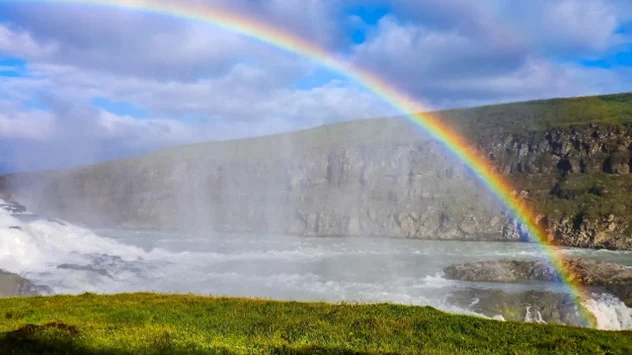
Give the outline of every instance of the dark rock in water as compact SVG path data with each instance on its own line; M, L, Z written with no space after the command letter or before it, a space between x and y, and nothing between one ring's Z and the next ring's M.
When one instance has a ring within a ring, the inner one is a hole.
M58 219L46 219L50 222L56 223L60 225L64 226L68 225L66 223Z
M0 271L0 297L7 297L22 296L46 294L52 293L52 290L46 286L36 285L30 281L18 275L1 270Z
M7 191L0 191L0 198L6 203L0 203L0 208L1 208L13 214L18 213L22 213L26 212L26 207L15 201L11 193Z
M495 317L500 315L506 320L516 321L539 322L543 321L549 324L563 324L573 326L583 326L583 320L577 311L574 301L571 296L565 294L535 291L516 293L493 289L472 289L458 290L449 296L448 302L458 306L489 317Z
M14 203L8 203L0 204L0 208L1 208L13 214L21 213L25 213L26 212L26 208L18 203L16 202Z
M566 261L567 266L580 284L588 286L599 287L603 288L614 295L621 299L628 307L632 307L632 270L621 265L613 263L598 262L593 260L571 259Z
M500 260L498 261L487 261L453 265L444 269L445 276L450 279L465 281L486 282L518 282L528 280L555 281L556 277L555 272L547 261L530 261Z
M22 222L27 223L43 219L43 217L39 215L27 212L23 213L15 214L13 216Z
M120 263L124 261L123 260L120 256L115 255L103 254L96 254L98 255L94 255L94 262L97 263L102 264L106 263L112 265L116 263Z
M87 271L96 273L103 276L110 277L112 277L111 276L107 270L101 268L97 268L89 265L64 264L63 264L57 266L57 269L66 269L70 270Z
M3 192L0 192L0 198L4 198L5 203L0 203L0 209L7 211L14 217L23 222L27 223L38 220L45 220L63 225L63 226L67 225L64 222L57 219L49 218L44 217L27 211L26 207L22 205L16 201L10 196L3 196ZM20 229L19 227L15 227L15 229Z
M444 269L444 273L447 278L455 280L481 282L520 282L533 280L542 281L556 281L556 276L553 269L544 261L529 261L500 260L492 261L476 262L451 266ZM628 307L632 307L632 270L618 264L581 259L573 259L569 258L564 260L565 268L570 270L576 282L585 286L602 288L620 298Z

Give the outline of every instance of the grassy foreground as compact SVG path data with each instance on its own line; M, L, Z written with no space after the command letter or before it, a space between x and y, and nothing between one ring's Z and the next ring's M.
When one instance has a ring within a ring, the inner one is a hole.
M311 354L404 353L471 354L491 353L506 354L556 353L565 354L632 354L632 332L606 332L566 327L504 322L447 314L431 308L384 304L366 305L284 302L228 298L216 298L185 295L129 294L105 296L87 294L78 297L66 296L0 299L0 354L204 354L211 353L234 354Z

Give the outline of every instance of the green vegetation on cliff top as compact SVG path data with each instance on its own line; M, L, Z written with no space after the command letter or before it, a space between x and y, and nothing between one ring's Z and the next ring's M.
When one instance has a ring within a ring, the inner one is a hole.
M388 304L364 305L286 302L228 298L217 298L183 295L127 294L104 296L88 294L80 296L66 296L0 299L0 354L202 354L212 353L233 354L371 354L390 353L475 354L535 354L548 353L571 354L632 354L632 332L607 332L576 328L496 321L473 317L447 314L431 308Z
M465 109L441 111L438 115L457 126L464 126L477 132L484 131L500 132L504 130L518 132L537 131L588 123L617 124L632 122L632 93L623 93L610 95L540 100L487 106Z

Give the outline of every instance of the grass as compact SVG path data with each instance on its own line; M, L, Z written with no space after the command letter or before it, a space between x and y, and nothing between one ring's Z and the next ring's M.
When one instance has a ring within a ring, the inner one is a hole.
M432 308L386 304L366 305L284 302L246 299L201 297L188 295L124 294L107 296L87 295L0 299L0 354L205 354L210 353L233 354L384 354L407 353L450 354L632 354L632 332L608 332L577 328L496 321L467 316L447 314Z
M530 131L540 131L590 123L617 125L632 122L632 93L623 93L610 95L540 100L479 107L438 112L438 116L446 120L449 125L466 130L466 136L474 137L485 132L501 133L508 132L524 133Z

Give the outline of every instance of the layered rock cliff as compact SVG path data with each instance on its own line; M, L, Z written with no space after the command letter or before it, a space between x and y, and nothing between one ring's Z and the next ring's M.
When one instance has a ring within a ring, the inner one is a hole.
M420 129L402 119L379 119L337 124L294 133L238 141L210 143L169 149L148 156L62 171L9 175L2 178L2 190L9 191L35 211L94 226L114 226L134 228L192 228L205 230L278 233L321 236L377 236L406 238L519 240L522 234L518 225L505 213L502 205L440 144L424 136ZM539 106L509 105L435 114L471 139L472 148L490 159L516 188L516 193L541 214L541 222L547 225L555 242L572 246L632 249L629 212L632 207L632 177L629 173L632 126L624 120L613 123L576 114L577 121L547 116L549 111L558 112L567 101ZM632 97L623 95L617 101L632 102Z
M589 123L561 128L517 134L495 134L478 140L477 146L519 190L520 195L541 215L549 230L552 238L560 244L582 247L599 247L617 249L632 249L632 234L630 213L632 209L632 178L630 172L632 141L632 124L599 124Z

